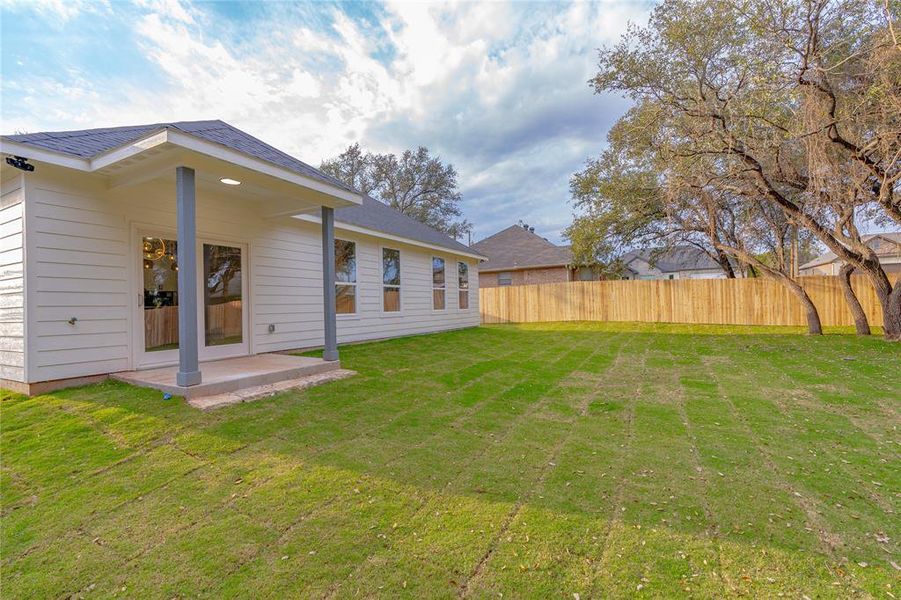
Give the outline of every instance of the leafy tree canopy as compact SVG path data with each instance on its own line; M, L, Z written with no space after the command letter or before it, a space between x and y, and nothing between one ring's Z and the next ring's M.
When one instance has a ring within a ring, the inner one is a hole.
M392 154L376 154L363 151L358 144L353 144L337 157L324 161L319 169L403 213L455 238L459 238L471 231L472 225L464 218L460 204L462 196L457 187L457 173L453 166L443 164L439 157L433 157L427 148L421 146L414 150L406 150L399 156Z
M572 195L580 215L567 233L578 257L604 262L626 245L644 239L687 240L777 277L805 299L783 264L789 243L797 235L808 242L815 239L870 279L883 308L887 337L901 338L901 286L893 286L872 249L864 243L857 224L862 216L901 224L901 109L901 49L896 32L899 1L895 0L666 0L655 8L647 26L632 26L617 44L601 50L598 71L591 83L597 93L620 93L633 99L635 106L610 132L608 149L572 178Z

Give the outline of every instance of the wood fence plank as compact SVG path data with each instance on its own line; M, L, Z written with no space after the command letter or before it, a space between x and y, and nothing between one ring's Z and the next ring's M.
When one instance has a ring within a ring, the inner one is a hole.
M574 282L479 288L480 308L483 323L504 323L583 320L590 321L628 321L760 325L781 325L806 326L806 318L799 302L786 288L774 280L763 278L746 279L720 279ZM845 302L838 278L826 276L811 276L798 279L817 307L823 326L851 326L854 322ZM873 288L863 276L854 276L851 281L872 326L882 326L881 308Z

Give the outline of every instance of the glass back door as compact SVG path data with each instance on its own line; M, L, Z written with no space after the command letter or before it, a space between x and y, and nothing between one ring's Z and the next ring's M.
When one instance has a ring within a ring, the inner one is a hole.
M246 247L238 244L203 242L198 246L198 344L200 361L249 354L247 326L246 279ZM139 238L140 264L142 283L138 295L138 309L141 314L142 333L137 360L139 368L178 362L179 326L178 244L173 235L142 234Z
M247 349L245 326L244 277L244 250L239 246L209 243L202 243L202 267L203 329L201 333L203 354L208 357L239 354Z
M143 323L143 345L144 357L141 363L159 363L168 362L177 357L179 337L178 305L179 301L178 284L177 242L166 237L144 236L140 238L141 266L143 284L140 293L139 303L142 307Z

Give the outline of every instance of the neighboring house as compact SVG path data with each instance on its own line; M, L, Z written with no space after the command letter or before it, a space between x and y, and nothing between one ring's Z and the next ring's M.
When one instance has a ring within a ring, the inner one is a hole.
M336 328L339 343L478 326L478 252L396 211L222 121L199 121L75 131L2 136L0 146L3 156L0 231L0 385L28 391L31 384L181 363L178 376L189 386L197 365L190 348L204 360L320 346L336 357L328 327ZM336 303L329 302L327 279L335 279ZM335 262L323 261L324 249L335 249ZM180 341L182 325L197 334Z
M646 249L630 251L621 258L626 268L622 279L650 280L661 279L712 279L725 278L726 276L720 265L701 249L693 246L677 246L665 250L659 249Z
M888 233L870 234L862 236L862 240L875 251L886 273L901 273L901 231ZM800 266L800 275L838 275L843 262L831 251L826 253Z
M555 245L546 239L534 233L534 228L522 225L513 225L472 245L471 249L489 258L479 266L479 287L488 287L563 282L581 278L596 279L591 269L575 270L571 267L572 253L569 247Z

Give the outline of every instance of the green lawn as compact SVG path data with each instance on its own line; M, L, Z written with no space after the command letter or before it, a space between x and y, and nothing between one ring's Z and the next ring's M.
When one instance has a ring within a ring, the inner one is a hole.
M901 485L901 345L843 335L809 338L792 329L572 323L481 328L342 348L343 363L360 375L325 386L204 414L150 391L110 382L31 399L6 394L2 405L2 589L4 598L37 597L370 597L675 597L900 597Z

